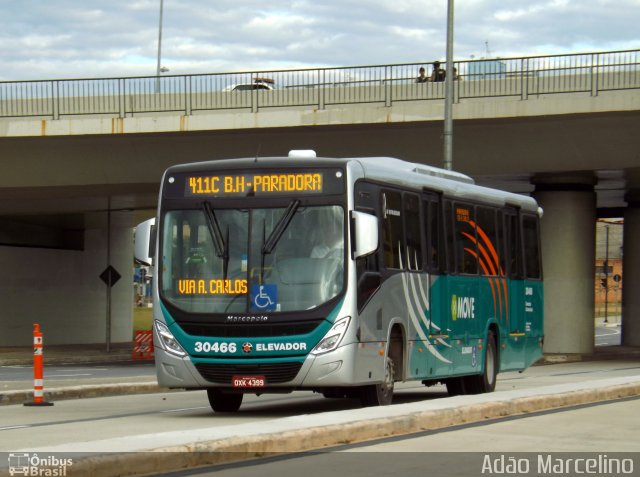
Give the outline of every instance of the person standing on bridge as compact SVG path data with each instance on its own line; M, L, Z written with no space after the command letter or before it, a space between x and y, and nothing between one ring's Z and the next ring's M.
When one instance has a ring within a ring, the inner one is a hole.
M433 70L429 80L432 82L441 82L445 81L446 73L444 69L440 67L440 62L436 60L433 64Z
M424 67L420 67L419 70L419 74L417 78L416 79L416 83L424 83L428 81L430 79L426 76L426 72Z

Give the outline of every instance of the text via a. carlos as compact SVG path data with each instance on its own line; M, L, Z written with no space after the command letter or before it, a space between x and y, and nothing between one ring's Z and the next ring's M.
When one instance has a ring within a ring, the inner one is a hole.
M198 279L179 279L177 282L177 289L180 295L212 295L225 294L238 295L247 293L247 280L242 280L214 279L210 280Z

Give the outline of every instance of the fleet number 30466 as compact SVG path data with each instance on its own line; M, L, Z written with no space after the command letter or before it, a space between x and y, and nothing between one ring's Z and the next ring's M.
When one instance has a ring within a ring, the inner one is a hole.
M231 343L223 342L206 342L197 341L195 344L194 349L196 353L202 352L209 353L207 352L222 353L236 353L237 349L237 344L232 342Z

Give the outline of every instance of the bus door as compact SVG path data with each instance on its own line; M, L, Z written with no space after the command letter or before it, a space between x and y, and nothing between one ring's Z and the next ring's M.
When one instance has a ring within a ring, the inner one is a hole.
M358 312L361 318L361 333L360 338L364 341L382 340L383 327L382 306L377 302L372 306L367 306L370 300L379 290L382 284L381 263L380 251L358 258L356 262L357 290L357 304ZM355 210L380 217L379 202L380 193L379 186L362 181L358 181L355 186Z
M450 365L445 360L449 359L450 351L449 338L450 320L447 277L443 272L445 268L446 250L444 240L444 231L441 195L431 191L423 191L422 198L424 220L425 254L425 264L427 273L429 310L426 312L429 325L429 334L428 338L435 352L429 355L429 374L444 375L450 373Z
M507 326L508 334L508 348L514 352L508 355L509 367L518 367L524 365L524 355L523 351L525 342L524 296L523 245L520 227L520 214L518 208L508 207L504 212L504 224L506 263L506 270L508 294Z
M485 318L483 312L483 297L479 292L480 278L479 274L480 268L479 263L477 230L475 225L477 221L475 205L467 202L457 201L445 203L445 218L451 223L445 227L451 238L447 238L448 275L449 291L448 297L450 321L449 325L450 343L455 351L453 355L453 370L455 374L462 374L477 371L480 361L480 349L477 341L481 336Z

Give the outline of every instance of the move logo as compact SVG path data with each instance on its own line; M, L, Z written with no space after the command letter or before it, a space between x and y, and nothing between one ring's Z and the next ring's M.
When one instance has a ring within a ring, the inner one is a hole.
M475 297L467 297L452 295L451 306L451 312L452 320L455 321L459 319L475 319Z

